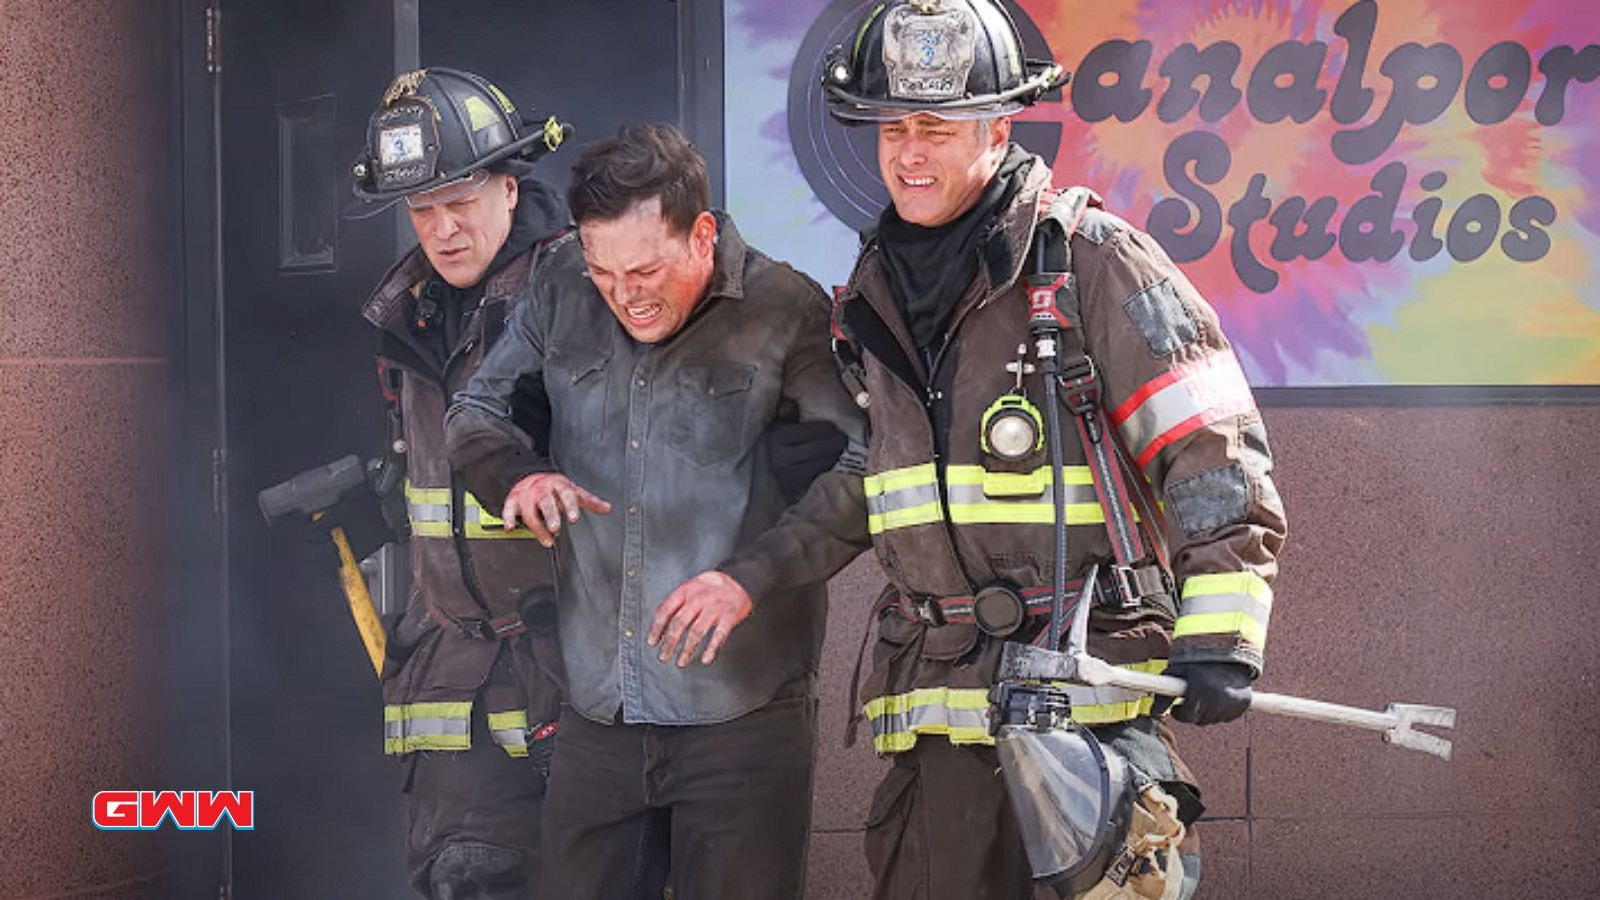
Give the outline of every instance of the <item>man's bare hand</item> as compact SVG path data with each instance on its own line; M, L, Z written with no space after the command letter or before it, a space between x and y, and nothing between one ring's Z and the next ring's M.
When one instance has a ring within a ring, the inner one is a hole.
M750 596L733 578L719 571L707 571L680 584L659 607L649 631L647 643L651 646L661 645L659 660L665 662L678 652L677 665L681 668L690 665L695 650L706 637L711 636L700 661L709 665L728 638L733 628L749 616L753 608Z
M568 522L577 523L582 509L604 516L613 509L610 503L577 486L563 475L555 473L537 473L525 477L516 484L508 495L501 516L507 530L514 529L520 521L544 547L551 547L562 527L563 516Z

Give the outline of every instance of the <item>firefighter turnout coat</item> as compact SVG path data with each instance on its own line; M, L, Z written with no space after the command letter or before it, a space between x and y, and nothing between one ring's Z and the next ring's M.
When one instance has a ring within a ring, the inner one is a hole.
M1012 205L998 213L976 278L951 313L942 347L924 356L916 347L893 298L876 238L868 237L849 284L837 297L834 322L861 355L871 425L866 490L872 545L892 584L883 601L865 709L878 753L904 752L931 734L958 743L989 743L988 698L1004 642L980 632L971 613L976 591L999 582L1030 598L1031 624L1008 639L1030 639L1042 626L1041 604L1053 578L1055 505L1047 444L1019 462L1005 463L986 454L980 427L996 400L1017 393L1019 345L1029 345L1029 301L1021 279L1037 222L1053 195L1048 164L1035 158ZM1154 565L1119 573L1144 600L1123 604L1109 578L1090 617L1089 652L1110 662L1160 672L1171 661L1232 661L1260 672L1285 517L1270 475L1272 462L1259 412L1214 312L1152 238L1105 211L1090 208L1069 238L1081 301L1082 332L1101 387L1099 419L1116 439L1126 480L1150 503L1136 515L1145 532L1159 532L1169 561L1170 581ZM1059 440L1065 459L1069 602L1090 564L1113 562L1112 545L1074 416L1063 408ZM1072 687L1073 717L1094 726L1149 714L1153 697L1115 688ZM1040 373L1026 368L1020 391L1037 410L1045 403Z
M410 522L412 586L406 610L391 641L383 676L386 753L469 749L474 702L482 693L492 738L511 756L528 756L529 739L553 731L559 708L562 670L554 626L551 557L526 530L506 531L452 473L445 449L443 419L451 394L464 386L503 327L513 302L531 280L542 244L536 244L488 277L477 307L462 311L459 335L442 372L409 328L431 268L419 248L397 261L364 308L364 316L382 331L378 369L392 404L391 436L403 442L406 469L405 498Z

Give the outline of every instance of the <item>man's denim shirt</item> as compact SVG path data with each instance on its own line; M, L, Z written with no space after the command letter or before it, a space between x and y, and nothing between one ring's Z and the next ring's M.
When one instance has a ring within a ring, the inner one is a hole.
M614 506L608 516L584 512L578 523L564 522L556 544L560 633L572 707L591 719L674 725L725 722L766 704L783 687L815 673L823 634L827 579L869 544L859 470L843 464L819 477L787 515L761 438L783 397L797 402L803 420L831 420L858 446L864 442L864 420L841 383L831 354L826 299L814 281L746 246L728 218L719 214L715 268L709 290L682 331L658 345L638 344L626 333L589 279L575 235L546 250L537 279L519 301L505 332L446 416L452 462L487 508L498 511L511 487L529 473L557 471ZM712 665L662 663L645 639L658 606L681 582L718 567L736 579L752 596L754 613L735 628ZM509 411L516 391L545 391L553 416L546 457L510 426Z

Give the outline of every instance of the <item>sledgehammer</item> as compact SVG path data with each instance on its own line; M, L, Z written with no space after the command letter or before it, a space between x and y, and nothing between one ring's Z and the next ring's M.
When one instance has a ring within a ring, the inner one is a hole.
M269 523L297 514L309 516L314 523L322 520L332 508L353 491L367 488L366 470L356 455L348 455L334 462L305 471L282 483L258 492L258 505ZM335 524L328 530L340 557L340 581L353 618L376 673L381 677L386 646L386 637L343 526Z
M1186 681L1176 677L1138 672L1110 664L1087 653L1087 619L1096 573L1092 571L1086 582L1064 651L1055 651L1018 642L1006 643L998 677L1002 679L1039 680L1063 680L1091 686L1110 686L1180 698L1186 691ZM1416 750L1449 760L1451 756L1451 741L1418 729L1418 725L1449 729L1455 726L1456 712L1454 708L1391 702L1383 712L1252 690L1250 710L1350 726L1381 732L1385 741L1396 746Z

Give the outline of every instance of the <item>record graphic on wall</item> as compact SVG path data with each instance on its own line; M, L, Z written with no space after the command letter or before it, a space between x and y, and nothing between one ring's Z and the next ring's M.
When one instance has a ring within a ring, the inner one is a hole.
M854 27L878 0L835 0L817 19L804 38L791 70L788 99L788 131L794 155L808 184L828 210L849 227L859 232L873 226L890 199L879 173L876 154L876 129L873 125L845 126L828 114L821 79L825 59L832 48L854 41ZM1027 110L1014 119L1012 139L1053 165L1059 150L1062 130L1058 121L1030 121ZM1025 55L1034 59L1050 56L1050 49L1043 35L1024 11L1008 5L1022 38ZM1060 89L1045 96L1041 103L1060 103Z

